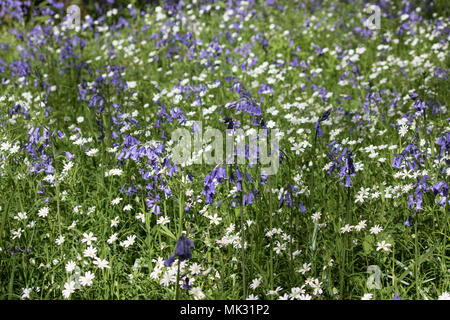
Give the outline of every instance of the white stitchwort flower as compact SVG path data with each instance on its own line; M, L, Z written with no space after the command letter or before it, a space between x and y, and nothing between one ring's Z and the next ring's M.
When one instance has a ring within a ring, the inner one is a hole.
M21 221L26 220L27 218L27 213L25 212L18 212L16 216L14 216L14 219Z
M95 275L89 271L88 271L82 276L80 276L79 281L82 287L83 286L91 286L93 282L92 281L95 277Z
M116 233L115 233L111 235L107 241L108 244L111 244L115 242L118 238L117 236L119 235Z
M200 287L195 287L190 289L190 292L193 296L195 300L200 300L205 298L205 296Z
M83 239L80 241L83 243L85 243L90 246L92 241L96 241L97 239L91 231L88 235L88 233L84 233L83 235Z
M45 207L41 208L38 212L38 216L43 218L47 217L49 212L49 208L48 207Z
M98 152L99 150L96 148L95 148L88 150L86 153L86 155L91 157L95 156Z
M158 218L157 223L158 224L164 225L169 223L170 222L170 218L166 216L162 216Z
M195 263L191 265L189 269L192 275L196 275L201 273L201 266L196 263Z
M314 222L318 222L316 221L320 220L321 216L321 212L318 212L314 213L311 217L311 218L313 221Z
M115 218L111 220L110 228L111 227L117 227L119 223L119 216L116 216Z
M438 300L450 300L450 293L448 292L443 292L438 298Z
M372 300L373 296L374 295L370 293L366 293L362 296L364 297L361 297L361 300Z
M377 243L377 247L376 251L383 250L387 252L391 251L390 250L391 244L386 242L385 240L382 241Z
M126 248L127 248L132 245L134 244L136 237L136 235L131 235L127 237L127 239L120 243L120 245Z
M363 220L359 222L358 225L354 226L354 228L356 231L360 231L366 227L366 220Z
M62 291L63 297L67 299L69 298L71 294L75 292L75 288L76 284L74 281L70 281L64 284L64 290Z
M348 224L345 225L345 226L340 229L341 234L349 232L353 229L353 226L352 226Z
M55 241L55 242L58 246L64 243L65 239L64 236L60 235Z
M85 249L83 253L84 257L96 258L97 249L91 246L89 246L89 247Z
M110 269L109 262L105 259L101 259L97 257L95 261L93 263L100 269Z
M251 285L250 283L250 288L254 290L261 284L262 279L260 278L255 278L254 280L253 278Z
M111 205L116 205L120 203L123 199L123 198L118 197L116 198L111 201Z
M370 229L370 233L372 234L376 234L375 235L381 232L382 230L383 232L383 228L381 226L377 225L376 225Z
M65 266L66 272L71 273L74 269L75 271L76 265L77 264L73 261L71 260L67 262Z
M22 292L21 299L30 299L30 295L32 291L32 289L30 288L23 288Z

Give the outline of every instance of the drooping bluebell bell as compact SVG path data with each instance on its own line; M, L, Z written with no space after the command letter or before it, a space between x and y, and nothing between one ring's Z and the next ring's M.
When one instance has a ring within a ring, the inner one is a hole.
M356 176L356 172L353 161L353 155L351 151L348 151L346 155L345 163L341 168L339 174L341 178L345 178L345 183L342 184L346 187L351 187L351 177Z
M419 96L418 94L414 92L410 92L409 95L412 100L415 101Z
M243 204L244 206L253 204L253 199L257 197L257 190L250 190L248 193L243 195Z
M160 199L158 194L156 194L156 196L152 198L146 198L146 202L147 206L151 211L151 213L153 213L157 215L159 215L161 212L160 206L158 204Z
M402 162L404 158L404 156L400 154L396 154L395 156L394 154L393 164L392 162L392 167L397 169L401 169Z
M229 103L227 106L228 109L235 109L235 114L241 110L251 115L256 116L261 116L262 114L261 108L259 104L252 97L250 92L244 88L243 88L241 83L237 81L234 82L231 88L234 92L238 92L240 95L240 100Z
M319 46L315 44L313 44L311 45L315 48L315 52L319 55L317 56L321 56L323 53L323 49Z
M269 176L264 173L262 173L260 177L260 181L261 185L266 185L268 180L268 178Z
M404 225L408 227L411 227L411 221L412 217L410 216L409 215L407 219L404 223Z
M294 202L294 197L298 191L298 188L290 184L287 189L282 191L281 196L280 194L279 208L283 207L285 204L289 208L293 208L294 204L296 204L299 208L301 213L306 211L306 209L303 204L299 201Z
M206 196L206 201L210 204L212 205L213 201L213 194L214 196L216 189L215 191L216 184L221 184L227 177L226 169L221 166L223 165L219 165L214 168L213 169L210 173L205 176L203 184L205 189L201 192Z
M320 124L322 122L327 120L328 119L332 109L331 108L327 110L326 110L318 121L316 122L315 127L316 132L316 136L321 137L322 137L322 130Z
M447 201L448 195L448 184L444 181L439 181L432 186L432 190L435 196L439 194L441 195L441 200L437 203L441 206L444 206ZM450 205L450 198L448 201Z
M172 255L167 259L164 261L164 265L167 267L170 267L173 263L175 260L175 254Z
M409 194L408 199L408 208L412 209L413 208L416 210L421 210L424 208L422 207L423 199L422 195L419 191L419 193ZM415 208L414 206L415 204Z
M438 181L437 183L433 185L432 190L435 196L436 195L438 194L438 193L444 196L447 196L448 194L448 184L444 181Z
M394 292L394 296L393 300L402 300L402 298L395 293Z
M223 122L227 124L227 129L234 129L238 127L239 123L239 122L234 120L230 117L224 117Z
M76 156L74 155L69 152L65 152L65 154L67 158L68 161L70 161Z
M192 257L192 253L191 248L193 248L194 242L188 239L186 236L182 235L177 242L177 247L176 245L175 253L168 258L168 259L163 262L167 266L171 266L174 261L175 261L175 257L178 256L179 260L182 261L190 259Z
M185 236L181 236L177 242L177 246L175 250L175 253L179 258L182 261L190 259L192 256L191 248L193 247L194 243L194 242L190 240L186 237Z
M301 202L298 202L298 205L301 213L302 212L303 214L303 212L307 212L305 211L307 210Z
M190 281L189 277L185 276L184 283L182 287L182 289L187 290L189 290L191 288L191 284L188 282Z
M448 154L450 151L450 132L445 132L447 133L441 136L437 139L436 144L440 146L441 148L439 155L438 154L437 158L440 159L445 156L443 155L446 153ZM450 165L450 160L446 160L446 164L449 165Z

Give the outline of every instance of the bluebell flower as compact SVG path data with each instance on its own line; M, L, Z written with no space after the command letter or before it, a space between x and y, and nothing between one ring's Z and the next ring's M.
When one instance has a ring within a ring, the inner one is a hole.
M189 277L186 276L184 280L185 280L184 285L183 283L182 289L187 290L188 290L192 287L191 286L189 282L190 278L189 280Z
M244 194L243 197L243 205L249 205L253 204L253 201L256 197L257 199L257 191L256 189L254 190L250 190L248 194Z
M151 213L153 213L157 215L159 215L161 212L160 208L158 204L159 200L160 200L159 195L156 194L155 198L146 198L146 201L145 199L148 208L150 209Z
M423 209L422 205L423 201L423 198L421 193L416 193L415 196L415 198L413 194L409 194L408 199L408 208L413 208L415 204L415 209L417 210L421 210Z
M263 173L261 175L260 181L261 185L266 185L267 183L268 177L269 176Z
M222 167L222 165L218 166L216 166L210 173L205 176L203 184L205 189L201 192L206 196L206 200L211 206L213 202L213 196L215 192L215 184L214 180L216 183L221 184L227 177L226 169ZM231 182L231 178L230 176L230 180Z
M415 101L418 97L418 94L417 94L413 92L409 93L410 98Z
M411 221L412 217L410 216L409 215L407 219L404 223L404 225L408 227L411 227Z
M298 207L299 205L300 212L305 212L306 210L306 209L302 203L300 202L298 202Z
M177 246L175 250L175 254L172 254L169 258L164 261L164 264L168 267L170 267L173 263L175 261L175 257L178 256L179 260L182 261L190 259L192 256L191 248L193 247L194 243L194 242L189 240L188 238L184 236L180 236L179 240L177 242Z
M175 260L175 254L172 255L167 259L164 261L164 265L167 267L170 267L173 263Z
M435 195L440 194L443 196L447 196L448 194L448 184L444 181L438 181L437 183L433 185L432 190L434 194Z
M251 96L250 92L244 88L242 86L239 82L235 82L232 86L232 91L240 93L240 100L228 104L227 108L229 109L234 108L236 113L241 110L244 111L250 115L257 116L261 116L262 114L261 108L255 100Z
M402 162L404 158L403 155L399 154L395 155L394 154L393 164L392 162L392 167L397 169L401 169Z
M443 157L446 152L448 153L450 150L450 132L447 132L446 134L439 137L436 143L437 145L441 146L441 149L438 157L439 159ZM446 163L449 164L450 164L450 160L447 160Z
M70 161L76 156L74 155L69 152L65 152L65 154L67 158L68 161Z
M438 203L440 206L444 206L447 201L448 195L448 184L444 181L439 181L431 187L434 195L440 194L442 198L441 199ZM450 199L449 202L450 204Z
M320 119L316 122L315 126L316 134L317 136L322 137L322 130L320 126L320 122L326 121L328 119L332 109L331 108L324 112Z
M176 250L175 248L175 253L179 258L182 261L190 259L192 256L191 248L193 247L194 243L194 242L189 240L186 236L182 236L178 239Z
M340 177L345 179L344 187L351 187L351 177L356 175L355 172L355 168L353 162L352 152L350 151L348 152L347 153L345 163L342 167L339 173Z

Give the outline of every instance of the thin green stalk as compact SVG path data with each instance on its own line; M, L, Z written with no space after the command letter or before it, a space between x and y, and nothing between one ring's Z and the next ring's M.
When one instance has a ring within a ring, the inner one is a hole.
M183 233L183 218L184 214L183 209L184 211L183 200L183 194L182 189L180 189L179 198L179 225L178 238L180 238ZM179 300L180 290L179 280L180 278L180 268L181 262L178 258L178 265L177 272L176 285L175 300Z
M347 191L347 213L346 224L352 225L352 211L351 192L351 187L349 187ZM346 246L347 244L348 253L347 260L346 262L348 266L349 260L353 259L352 255L352 251L351 249L352 247L350 233L346 233L348 234L347 241ZM353 263L351 263L352 269L352 274L353 272Z
M345 295L345 276L344 278L345 268L346 253L345 250L345 242L339 241L340 245L339 247L340 251L340 256L339 271L340 269L339 275L339 279L340 291L341 299L344 299Z
M180 289L179 291L180 287L179 285L180 273L180 268L181 262L178 258L177 276L176 279L176 287L175 300L179 300L179 295Z
M293 263L293 236L294 232L293 215L294 215L293 212L294 211L291 207L290 212L290 218L289 216L290 222L290 228L291 232L289 244L290 256L289 264L290 272L290 277L292 285L293 285L295 277Z
M313 164L311 169L312 173L312 186L311 190L314 195L315 189L315 161L312 161L312 165ZM317 130L315 133L313 145L313 154L314 158L313 160L317 157L316 152L317 133Z
M183 230L183 225L184 207L183 198L183 194L182 190L180 190L179 197L179 223L178 238L181 237Z
M245 246L244 248L245 242L244 219L243 200L243 190L241 193L240 210L241 230L241 263L242 271L243 291L243 299L246 299L247 295L246 271L245 268Z
M60 206L60 188L58 180L58 176L55 167L55 188L57 207L57 214L58 226L58 230L60 235L62 234L61 225ZM54 144L55 143L52 143L53 157L53 158L56 163L56 150Z
M12 299L13 293L14 281L16 269L16 255L13 247L12 268L8 286L8 298L6 299L10 300Z
M314 231L313 231L311 248L312 252L312 274L314 275L316 274L317 264L316 250L317 246L316 244L317 240L318 225L318 221L316 221L314 225Z
M272 291L274 287L273 270L273 243L274 242L270 241L270 250L269 254L270 254L269 269L270 287ZM272 186L269 182L269 220L270 230L274 229L273 228L273 224L272 205L272 193L271 186ZM269 180L271 181L270 177Z
M418 220L418 216L416 213L415 230L415 253L414 272L415 281L416 287L416 298L419 299L420 299L419 278L419 264L418 266L419 258L419 252L418 241L417 228Z

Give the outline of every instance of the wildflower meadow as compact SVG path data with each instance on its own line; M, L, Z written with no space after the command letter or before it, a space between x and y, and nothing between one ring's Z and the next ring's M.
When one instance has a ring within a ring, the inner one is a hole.
M248 0L72 1L0 0L0 300L73 300L450 300L450 251L449 190L450 160L449 71L450 9L447 1L391 0Z

